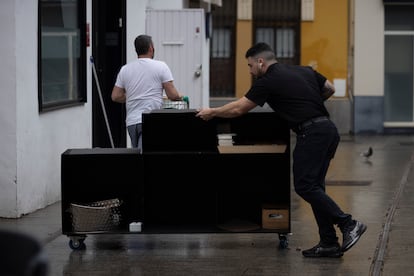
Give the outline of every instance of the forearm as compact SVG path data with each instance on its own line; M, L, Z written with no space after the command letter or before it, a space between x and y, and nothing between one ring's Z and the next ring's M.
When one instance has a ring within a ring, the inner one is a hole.
M236 101L234 101L219 107L211 108L213 117L229 118L233 118L242 115L243 113Z
M175 93L170 94L170 96L167 95L168 99L172 100L173 101L179 101L183 100L183 98L184 96L177 91L175 91Z
M183 95L181 95L175 87L172 81L170 82L163 83L163 87L165 91L167 98L173 101L178 101L183 99Z
M237 117L248 112L249 110L253 109L256 105L255 103L249 100L245 97L243 97L238 100L229 103L220 107L210 108L203 109L199 110L196 116L201 118L204 120L209 120L214 117L231 118Z

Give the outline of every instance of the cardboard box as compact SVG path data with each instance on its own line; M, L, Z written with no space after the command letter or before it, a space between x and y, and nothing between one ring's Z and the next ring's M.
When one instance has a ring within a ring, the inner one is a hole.
M276 206L263 206L262 209L262 228L265 229L289 229L289 210L285 208L283 208Z

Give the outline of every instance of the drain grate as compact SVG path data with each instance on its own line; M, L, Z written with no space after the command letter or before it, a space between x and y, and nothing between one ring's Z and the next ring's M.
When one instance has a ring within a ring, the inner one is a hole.
M326 185L335 186L367 186L371 184L373 182L369 180L326 180Z
M408 141L402 141L398 143L402 146L413 146L414 144L414 142Z

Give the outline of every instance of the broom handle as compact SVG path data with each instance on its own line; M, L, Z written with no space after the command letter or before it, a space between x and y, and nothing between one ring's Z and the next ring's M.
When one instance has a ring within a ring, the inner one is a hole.
M99 96L102 109L104 116L105 121L108 133L110 139L111 147L114 148L114 144L111 131L110 128L106 112L106 109L104 103L98 78L95 66L93 57L91 55L90 60L90 61L92 65L93 74L95 79L96 84Z

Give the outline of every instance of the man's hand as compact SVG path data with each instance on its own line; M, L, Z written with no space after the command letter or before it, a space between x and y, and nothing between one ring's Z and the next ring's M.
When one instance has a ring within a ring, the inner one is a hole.
M206 121L207 121L213 118L214 116L214 109L212 108L206 108L204 109L198 109L196 115L196 117L198 117Z
M328 99L330 97L335 93L335 88L333 84L328 80L326 80L323 88L322 89L321 94L322 98L324 101Z

